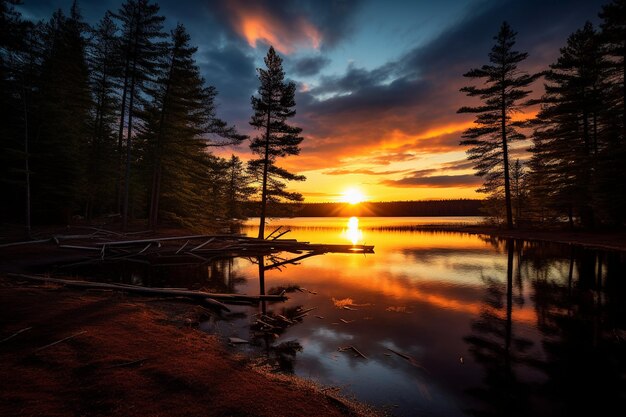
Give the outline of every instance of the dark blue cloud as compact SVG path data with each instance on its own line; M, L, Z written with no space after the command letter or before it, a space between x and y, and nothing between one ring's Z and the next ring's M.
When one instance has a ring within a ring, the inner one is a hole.
M379 182L382 184L393 187L412 187L443 188L477 186L482 184L483 180L475 175L438 175L436 176L410 176L397 180L386 180Z
M330 63L330 59L322 55L315 56L307 56L291 60L289 60L289 64L290 74L293 74L297 76L312 76L316 75L325 67Z

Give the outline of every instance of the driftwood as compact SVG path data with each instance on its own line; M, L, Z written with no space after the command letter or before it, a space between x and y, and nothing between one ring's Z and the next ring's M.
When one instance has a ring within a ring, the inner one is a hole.
M287 233L288 233L292 230L289 229L287 230L282 232L276 236L275 237L274 236L272 240L276 240Z
M17 336L23 332L27 331L32 329L32 327L26 327L28 328L24 328L5 338L1 340L0 339L0 344L8 341Z
M364 359L368 359L366 355L365 355L361 352L355 347L351 345L349 346L347 346L338 348L338 349L340 352L344 352L350 350L351 350Z
M33 353L37 353L45 349L58 344L67 340L71 339L75 337L83 334L87 332L86 331L82 331L72 335L56 341L47 345L41 347L35 350Z
M203 247L208 244L214 241L215 239L215 237L211 237L211 238L207 240L203 243L195 247L190 250L192 252L202 248Z
M291 259L273 263L269 265L263 267L264 270L267 270L280 267L281 266L289 264L293 264L298 261L305 259L312 256L321 255L320 253L312 252L307 254L296 257Z
M103 369L109 369L121 367L129 367L131 366L143 364L143 362L144 362L150 358L142 358L137 360L129 361L112 365L105 368Z
M51 282L65 285L69 287L84 288L111 289L144 295L154 295L170 297L184 297L193 299L205 303L223 310L229 311L231 310L222 303L238 302L283 301L287 298L284 293L277 295L258 295L258 296L234 294L224 294L210 293L201 291L183 290L177 290L166 288L153 288L105 283L69 280L38 276L19 274L7 274L7 276L44 282Z
M32 240L19 242L15 242L3 244L0 245L0 248L3 248L15 246L33 244L42 243L46 243L51 241L51 239L42 239L38 240Z
M409 362L412 365L424 371L428 372L416 359L408 355L390 348L386 348L386 349L395 354L403 358Z
M175 253L176 254L180 253L189 243L191 241L187 240Z
M278 226L277 228L268 235L267 235L266 239L268 239L281 229L284 226Z

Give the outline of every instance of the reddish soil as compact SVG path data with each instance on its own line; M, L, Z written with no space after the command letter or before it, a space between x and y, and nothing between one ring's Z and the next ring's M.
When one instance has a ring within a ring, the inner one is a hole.
M276 377L253 370L244 358L238 358L214 337L194 329L185 318L195 309L188 305L158 301L152 302L108 292L84 292L49 286L28 286L5 277L0 278L0 416L323 416L361 415L370 412L364 409L357 411L353 404L325 393L320 389L294 378ZM42 347L72 335L76 336L46 348ZM13 334L27 327L31 328L7 340Z

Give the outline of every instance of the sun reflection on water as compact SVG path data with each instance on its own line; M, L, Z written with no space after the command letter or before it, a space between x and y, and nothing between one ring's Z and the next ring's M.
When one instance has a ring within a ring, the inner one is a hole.
M359 219L356 217L352 217L348 219L347 228L342 230L342 235L350 241L355 245L363 240L363 233L361 229L359 229Z

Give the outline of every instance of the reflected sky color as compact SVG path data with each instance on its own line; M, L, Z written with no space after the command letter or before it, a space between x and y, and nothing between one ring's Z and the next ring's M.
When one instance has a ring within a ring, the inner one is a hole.
M308 223L302 219L272 219L269 227L290 226L288 238L315 243L365 244L375 245L375 254L331 253L302 259L297 263L264 270L264 289L299 285L303 290L289 293L288 302L254 306L232 306L232 313L203 322L200 327L223 338L238 337L254 343L229 349L257 357L260 361L275 364L277 346L292 344L302 348L287 355L288 371L323 384L340 387L343 393L383 408L398 416L439 416L494 415L512 416L611 415L609 407L620 407L626 394L622 381L626 366L626 254L588 250L570 246L493 239L485 236L444 232L398 231L398 225L433 221L428 219L325 218ZM89 265L84 274L138 285L183 287L209 291L259 294L259 262L270 265L302 254L283 253L265 258L217 259L207 265L200 262L193 266L150 266L139 263L115 264ZM261 313L287 316L297 308L310 309L300 322L276 333L277 337L261 333L255 323ZM355 355L345 346L355 346L367 359ZM255 226L243 229L251 236L257 236Z
M269 305L270 310L279 312L290 306L317 307L301 323L289 328L275 343L296 339L304 348L297 356L294 369L296 374L327 384L341 387L347 394L388 409L395 415L464 416L469 409L489 409L492 405L468 393L484 386L485 360L477 354L489 346L499 346L497 353L508 344L500 338L510 333L510 356L514 357L522 346L524 356L539 362L549 359L543 348L543 340L555 338L543 333L540 326L549 317L562 314L572 317L572 311L561 306L551 307L548 314L535 300L553 297L569 282L582 282L585 259L573 261L568 247L558 247L558 255L535 260L536 244L518 242L510 255L505 243L481 236L439 232L404 232L363 229L363 218L337 218L300 228L294 225L293 219L275 219L271 225L289 224L292 230L288 237L314 242L375 244L375 254L329 254L313 257L280 270L270 270L265 273L266 288L297 284L315 293L294 292L286 304ZM515 376L527 384L545 384L549 377L536 367L510 359ZM237 290L249 293L258 292L256 276L257 266L243 259L235 264L241 275L251 277ZM250 319L244 319L222 335L250 338ZM355 346L367 356L367 360L337 350L348 345ZM547 284L551 290L538 295L538 286ZM354 310L340 308L347 298ZM391 352L387 347L410 357L411 361ZM246 231L254 236L255 228ZM258 313L253 307L248 314ZM510 273L511 286L506 285Z
M352 217L348 219L347 228L342 231L345 236L353 245L360 244L363 239L363 233L361 229L360 231L359 224L359 219L356 217Z

